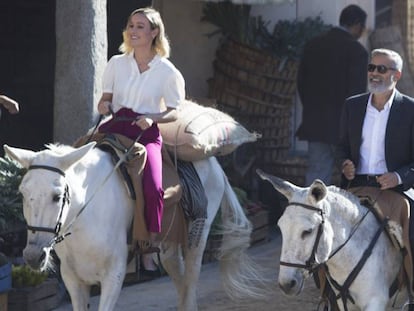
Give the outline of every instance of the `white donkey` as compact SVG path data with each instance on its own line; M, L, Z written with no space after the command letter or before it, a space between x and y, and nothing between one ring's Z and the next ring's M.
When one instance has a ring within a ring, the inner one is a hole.
M379 223L373 214L361 204L358 198L350 193L333 186L326 187L321 181L317 180L309 187L303 188L259 170L257 172L261 178L270 182L276 190L283 194L288 200L288 204L278 223L282 234L283 242L280 260L279 285L283 292L290 296L294 296L300 294L303 288L304 280L320 266L326 266L328 280L335 292L339 310L385 311L390 297L390 287L397 277L402 265L402 254L392 243L383 230L384 224Z
M61 275L69 293L74 311L86 311L88 307L90 288L93 284L101 284L101 293L99 311L113 310L120 293L126 271L127 259L127 237L131 222L135 204L130 198L119 173L113 173L114 167L108 154L94 147L95 143L90 143L79 148L61 145L49 145L47 149L37 152L4 146L7 155L28 169L20 185L23 201L24 214L28 227L27 245L23 254L25 261L34 268L39 269L45 260L44 251L53 247L60 260ZM245 215L223 171L215 158L211 157L194 163L208 198L208 217L198 246L188 249L175 244L161 245L161 260L164 267L175 283L178 295L178 311L197 311L196 293L203 254L211 224L220 207L223 225L227 229L224 233L221 251L221 258L224 286L233 297L261 295L261 289L255 288L258 275L245 254L250 242L251 225Z

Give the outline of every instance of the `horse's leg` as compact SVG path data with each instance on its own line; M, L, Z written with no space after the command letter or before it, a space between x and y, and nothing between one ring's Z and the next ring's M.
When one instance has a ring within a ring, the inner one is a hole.
M160 259L163 267L166 271L174 283L176 288L178 297L181 297L183 295L182 290L184 287L184 273L185 269L183 256L181 246L174 243L163 243L161 247Z
M201 268L203 255L207 240L209 230L211 223L206 223L205 228L199 242L198 246L189 249L187 248L185 252L185 268L184 279L181 288L181 292L179 296L178 309L180 311L198 311L197 302L197 286L199 279L200 272Z
M369 302L370 303L361 309L364 311L386 311L386 307L388 300L388 295L387 295L383 297L375 297Z
M71 300L73 311L87 311L89 302L90 294L90 286L80 281L73 273L73 272L68 270L63 267L65 266L61 264L61 275L64 282L66 288L69 293Z
M117 258L112 258L113 263L107 271L109 272L105 276L101 282L101 292L99 304L99 311L110 311L114 310L115 306L120 294L125 276L126 272L126 263L127 259L122 257L119 253L114 255Z
M197 247L187 248L184 252L184 260L185 264L184 279L179 285L178 310L181 311L194 311L198 310L197 303L197 285L199 278L202 262L203 255L211 225L219 208L222 197L223 189L223 183L222 172L220 168L214 167L219 163L214 159L210 158L205 160L193 162L195 168L206 193L208 200L207 213L208 217L205 221L204 228Z

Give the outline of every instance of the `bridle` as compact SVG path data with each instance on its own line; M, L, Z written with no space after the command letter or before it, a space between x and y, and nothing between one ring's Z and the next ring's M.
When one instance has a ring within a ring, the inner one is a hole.
M339 252L348 242L352 237L370 211L369 208L353 228L347 239L333 252L329 256L328 260L322 263L318 263L316 260L316 254L323 231L323 229L325 222L325 212L320 208L311 205L298 202L290 202L286 208L293 205L302 207L306 209L318 212L321 216L322 220L318 227L318 230L314 245L312 249L312 252L308 260L306 260L305 264L296 263L292 263L281 261L280 265L305 269L309 271L311 274L318 270L321 265L325 265L326 268L327 278L333 287L339 291L339 295L336 295L336 300L341 299L343 303L345 310L348 310L347 305L347 299L354 303L354 299L350 296L349 288L359 273L370 256L375 245L387 225L388 219L386 218L381 222L371 241L365 250L362 256L354 268L346 279L343 285L338 284L332 277L329 272L326 265L327 261Z
M70 204L70 200L69 187L67 183L66 183L61 205L60 208L59 213L56 224L54 228L50 227L34 226L27 224L27 230L33 233L38 232L46 232L54 234L54 238L51 240L50 245L54 245L62 241L64 237L70 234L70 233L63 235L60 234L62 226L62 219L64 210L67 205L68 208ZM28 167L28 170L38 169L42 169L50 171L55 172L64 177L66 177L65 172L55 167L44 165L32 165Z
M38 226L34 226L27 224L27 229L32 232L45 232L54 234L54 238L50 241L48 249L53 248L57 244L63 241L65 237L71 234L69 229L92 200L98 191L99 191L121 164L127 160L136 142L138 142L145 130L142 131L131 144L129 147L124 150L124 154L120 157L118 161L114 166L109 174L105 177L101 183L95 190L95 191L89 198L75 216L68 224L65 229L67 231L61 234L62 226L62 220L64 209L67 205L69 208L70 202L69 185L66 183L62 201L57 222L54 228ZM30 165L27 170L42 169L54 172L66 178L65 172L58 168L46 165ZM102 114L100 117L92 133L89 137L87 142L89 142L97 128L102 120ZM116 117L116 121L125 121L136 120L133 118ZM111 111L112 115L114 116L112 109Z
M93 199L94 197L116 171L120 165L128 159L129 155L133 148L135 144L139 139L143 132L142 132L131 145L129 148L127 148L122 156L120 156L118 162L114 166L109 174L105 177L92 194L80 209L74 217L65 227L65 232L61 233L62 227L62 220L64 209L67 205L69 208L70 202L69 186L66 182L65 190L61 205L57 222L54 228L49 227L33 226L28 224L27 227L28 230L34 232L44 232L53 233L54 237L49 244L49 248L53 248L57 244L63 241L65 237L71 234L69 230L77 219ZM58 168L52 166L44 165L32 165L28 167L28 170L37 169L42 169L54 172L66 178L66 174Z
M311 273L317 269L319 265L316 259L316 254L323 231L325 222L325 212L320 208L307 204L296 202L290 202L286 209L290 206L296 205L304 208L310 210L318 212L322 218L321 223L319 224L317 233L310 257L305 262L305 264L297 263L291 263L283 261L280 261L280 265L305 269Z

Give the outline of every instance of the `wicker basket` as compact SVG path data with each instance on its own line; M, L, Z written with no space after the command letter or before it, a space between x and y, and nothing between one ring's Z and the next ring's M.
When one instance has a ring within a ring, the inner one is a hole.
M231 115L248 129L262 134L260 141L256 144L258 159L261 163L266 165L286 158L291 147L292 125L292 112L296 87L296 74L298 65L296 61L280 59L256 49L228 39L219 49L214 64L214 77L209 81L210 97L215 98L219 109Z
M292 158L284 160L275 161L267 166L268 171L267 172L280 178L284 179L293 183L298 186L305 186L305 180L307 165L307 159L304 157L292 157Z

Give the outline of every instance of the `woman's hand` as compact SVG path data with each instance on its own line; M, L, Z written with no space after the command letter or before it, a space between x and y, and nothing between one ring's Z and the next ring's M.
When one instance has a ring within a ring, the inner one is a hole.
M152 126L152 125L154 122L152 119L144 116L141 116L139 117L131 123L131 125L135 125L134 124L141 128L143 130L145 130Z
M98 110L99 114L103 115L107 115L111 113L111 102L107 101L105 101L101 100L98 104Z

